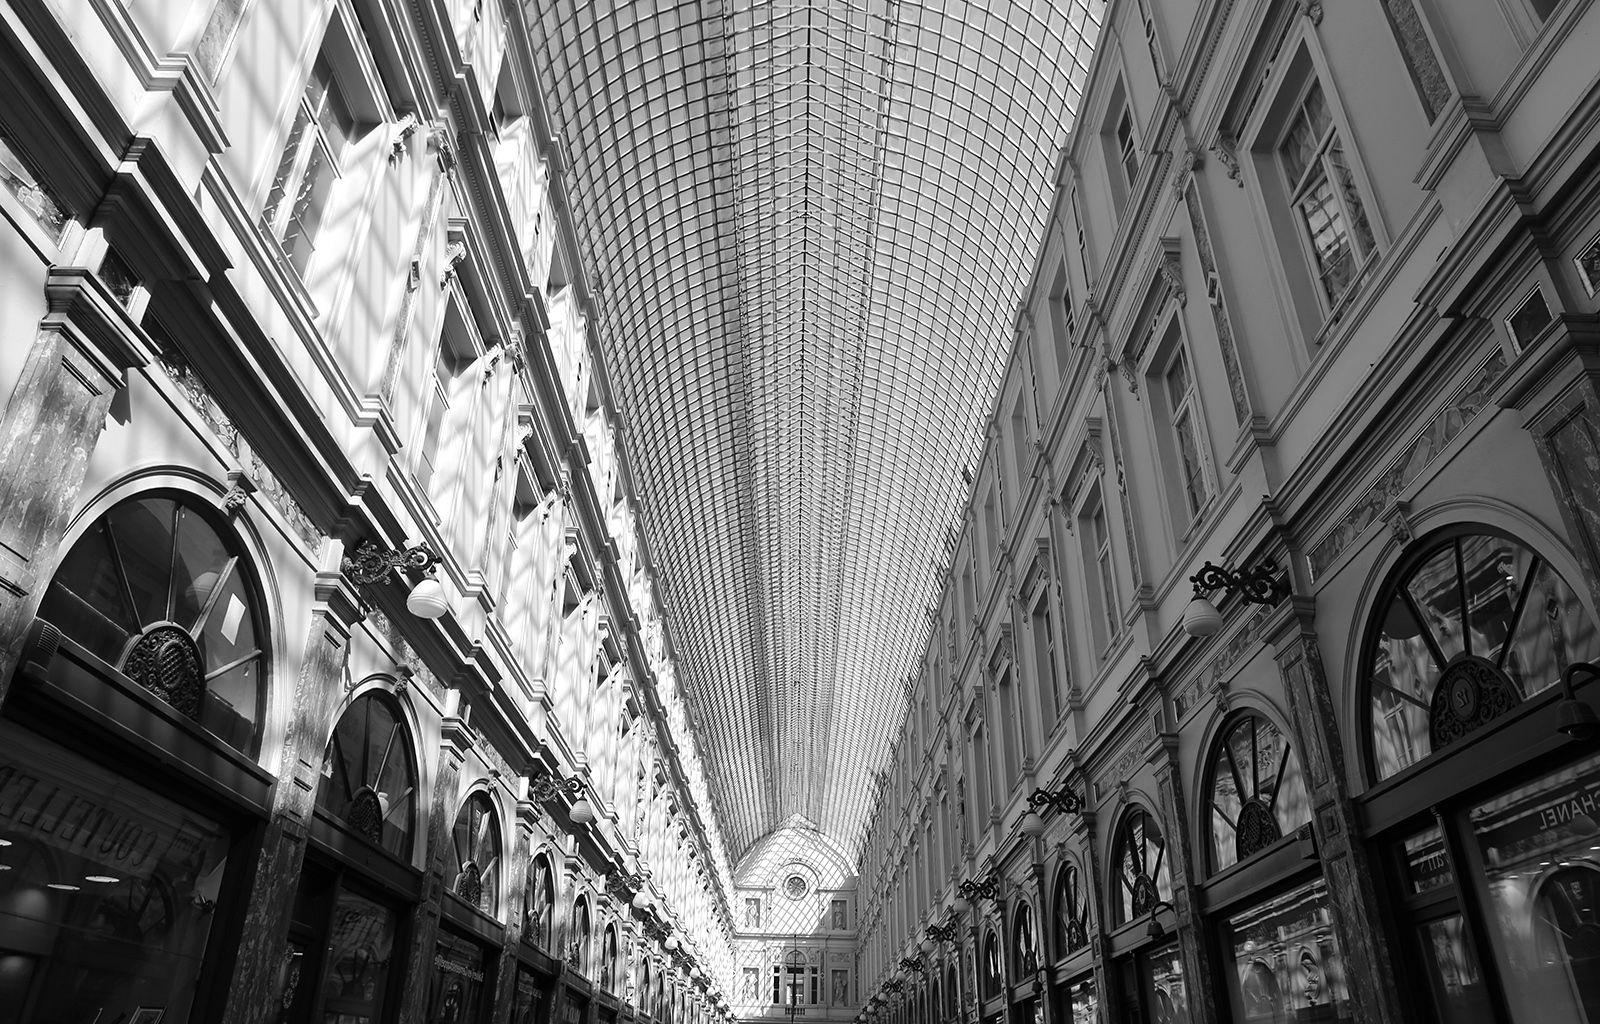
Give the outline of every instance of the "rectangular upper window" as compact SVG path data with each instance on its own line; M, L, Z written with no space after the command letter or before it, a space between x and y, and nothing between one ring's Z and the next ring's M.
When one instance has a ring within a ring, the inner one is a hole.
M1171 436L1173 470L1188 522L1198 517L1210 497L1203 455L1202 429L1199 423L1198 404L1186 349L1180 337L1165 369L1163 383Z
M341 172L340 160L355 131L356 121L334 74L327 51L319 54L296 112L262 211L263 220L296 271L305 274L335 183Z
M1306 255L1328 307L1337 306L1356 281L1359 269L1375 248L1374 235L1345 149L1321 84L1313 79L1289 120L1277 150L1278 161L1286 183L1288 199Z

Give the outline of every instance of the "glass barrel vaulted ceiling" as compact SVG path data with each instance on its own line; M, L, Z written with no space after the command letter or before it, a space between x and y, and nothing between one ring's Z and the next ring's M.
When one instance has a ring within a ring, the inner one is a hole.
M599 328L678 656L680 682L695 717L717 817L736 861L759 838L799 814L856 856L905 704L905 682L925 644L945 563L948 531L968 496L962 470L975 460L1053 194L1053 172L1082 88L1104 0L1035 1L653 0L631 3L529 0L526 17L543 64L539 86L572 159L568 185L598 302Z

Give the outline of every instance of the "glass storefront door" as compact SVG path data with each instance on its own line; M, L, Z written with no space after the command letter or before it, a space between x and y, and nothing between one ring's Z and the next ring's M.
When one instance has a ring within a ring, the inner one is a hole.
M1329 906L1325 886L1321 878L1266 900L1230 917L1224 927L1223 951L1232 1020L1238 1024L1273 1024L1290 1021L1350 1022L1353 1018L1344 960Z
M430 1024L478 1024L484 1017L486 985L486 960L482 945L441 928L433 958L426 1021Z
M308 860L303 870L292 919L289 945L280 972L277 1024L380 1024L392 1019L395 1000L396 948L401 919L396 910L362 893L352 891L341 876Z

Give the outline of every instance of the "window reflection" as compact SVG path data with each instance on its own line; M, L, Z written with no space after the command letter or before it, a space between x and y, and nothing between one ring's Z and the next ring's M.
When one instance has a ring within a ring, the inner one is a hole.
M1353 1020L1343 956L1331 918L1324 883L1320 879L1267 901L1229 919L1225 931L1226 948L1231 951L1232 965L1226 976L1230 992L1229 1006L1234 1022L1288 1022L1311 1018L1330 1021Z
M1487 1024L1494 1019L1488 1003L1478 963L1466 936L1461 916L1451 916L1422 925L1418 930L1433 1003L1439 1019L1462 1024Z

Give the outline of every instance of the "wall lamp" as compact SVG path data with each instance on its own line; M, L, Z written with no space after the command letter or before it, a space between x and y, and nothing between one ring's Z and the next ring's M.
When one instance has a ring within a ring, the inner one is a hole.
M545 773L530 779L530 794L537 802L548 802L554 800L563 791L576 798L569 809L569 817L575 824L586 825L595 821L596 817L592 806L586 798L582 796L583 784L581 780L575 778L563 781L553 774Z
M917 956L902 957L899 963L902 969L914 973L921 973L924 969L924 962L921 957Z
M945 925L931 924L927 926L926 933L929 941L948 943L956 941L957 937L957 927L954 923Z
M1027 800L1030 808L1022 823L1022 832L1031 837L1041 836L1045 830L1045 823L1042 816L1046 808L1052 808L1057 813L1081 814L1085 805L1082 796L1065 785L1054 791L1041 788L1035 789Z
M1163 900L1158 900L1150 909L1150 920L1147 930L1148 937L1152 940L1158 940L1165 937L1166 931L1157 916L1162 909L1173 910L1172 904Z
M1239 594L1245 602L1269 606L1277 604L1290 592L1287 582L1270 562L1259 564L1253 568L1235 572L1213 564L1208 560L1190 580L1194 587L1194 595L1184 611L1182 625L1186 634L1195 637L1209 637L1220 631L1223 624L1222 616L1208 596L1219 589Z
M1561 678L1563 696L1558 705L1558 731L1567 737L1584 742L1590 742L1600 735L1600 718L1591 706L1576 697L1574 676L1581 671L1592 677L1600 676L1600 665L1580 661L1569 666L1563 672Z
M646 880L642 875L630 874L616 869L606 875L605 890L620 902L628 902L634 909L644 910L651 904L645 892Z
M432 572L440 558L422 544L411 545L399 551L392 551L364 539L353 551L341 559L341 571L362 586L372 586L381 582L395 569L428 574L411 589L406 601L407 611L420 618L438 619L450 611L450 604L444 589Z

